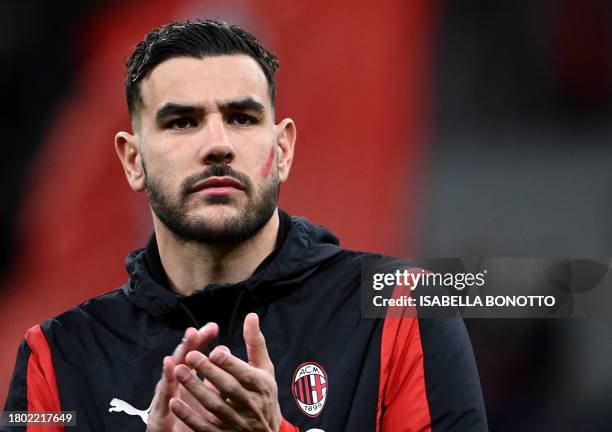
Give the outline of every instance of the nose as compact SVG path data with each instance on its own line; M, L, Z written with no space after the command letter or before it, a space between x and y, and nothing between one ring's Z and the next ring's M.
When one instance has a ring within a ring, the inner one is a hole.
M235 149L228 135L222 118L210 118L205 129L206 136L203 140L200 157L202 161L206 164L230 163L235 157Z

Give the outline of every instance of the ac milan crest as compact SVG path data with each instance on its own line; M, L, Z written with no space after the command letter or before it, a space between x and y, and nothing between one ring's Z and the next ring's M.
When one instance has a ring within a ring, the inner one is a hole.
M312 362L301 363L295 371L292 382L292 393L298 405L304 414L310 417L317 417L321 412L325 403L328 387L328 380L326 372L318 363Z

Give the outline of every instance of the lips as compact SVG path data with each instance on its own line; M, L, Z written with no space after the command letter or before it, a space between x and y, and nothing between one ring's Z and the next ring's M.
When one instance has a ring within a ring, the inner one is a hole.
M244 186L237 180L231 177L212 177L198 183L191 189L191 193L195 193L206 196L224 196L244 191Z

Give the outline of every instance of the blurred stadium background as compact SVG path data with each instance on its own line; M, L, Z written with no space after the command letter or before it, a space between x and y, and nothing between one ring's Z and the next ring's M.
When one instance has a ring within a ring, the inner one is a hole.
M341 2L116 0L8 1L0 3L3 97L1 121L4 144L0 167L0 400L2 406L19 341L27 328L92 296L112 290L124 282L123 260L128 251L143 245L152 230L145 198L130 192L113 149L113 134L129 126L122 90L123 62L134 44L152 28L175 18L218 17L252 30L280 58L278 116L293 116L298 126L297 156L290 182L282 188L282 207L333 229L347 247L403 256L612 256L612 3L607 0L518 0L510 2L430 0L394 0ZM601 320L468 320L482 380L491 431L602 431L612 425L612 322Z

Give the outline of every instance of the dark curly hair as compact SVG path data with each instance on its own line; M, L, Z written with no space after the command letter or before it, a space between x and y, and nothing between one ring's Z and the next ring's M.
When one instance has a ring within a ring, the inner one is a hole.
M142 102L141 95L141 87L142 81L155 66L169 59L177 57L188 57L201 58L226 55L245 54L256 60L262 69L267 80L269 93L273 108L275 104L275 74L279 65L278 59L270 52L260 45L254 36L248 32L234 25L221 21L208 19L194 21L172 22L155 29L145 36L143 40L137 44L131 56L126 62L127 70L125 82L125 91L128 108L131 118L135 114L138 104Z

